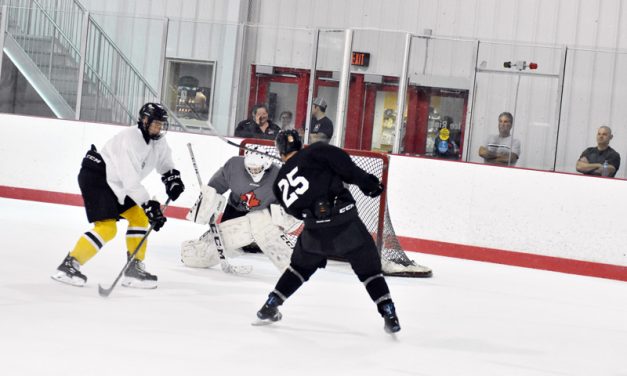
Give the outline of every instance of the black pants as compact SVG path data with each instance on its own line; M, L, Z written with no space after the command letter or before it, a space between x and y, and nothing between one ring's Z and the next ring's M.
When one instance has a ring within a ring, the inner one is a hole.
M372 237L359 218L355 219L336 228L325 228L314 230L305 229L298 239L290 263L308 270L324 267L329 256L338 256L350 263L351 267L357 275L372 275L381 273L381 262L378 250Z
M137 204L130 197L126 196L124 204L120 205L116 196L106 181L106 174L103 170L82 166L78 176L78 181L83 199L88 221L92 223L98 221L112 219L118 220L121 214Z

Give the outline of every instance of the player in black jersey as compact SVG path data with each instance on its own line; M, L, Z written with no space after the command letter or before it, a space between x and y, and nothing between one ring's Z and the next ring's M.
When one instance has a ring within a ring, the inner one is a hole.
M316 143L303 150L301 140L296 130L285 130L277 134L276 146L285 164L280 170L273 186L276 197L289 214L304 221L304 229L298 239L292 255L290 265L280 278L267 300L256 316L263 322L273 322L282 319L278 307L320 268L326 267L327 256L337 256L347 260L372 299L377 304L378 310L384 319L386 332L393 333L399 331L400 327L388 286L382 273L380 256L372 237L358 215L354 199L344 183L355 184L368 196L377 198L385 189L376 177L357 167L346 152L339 148L325 143Z

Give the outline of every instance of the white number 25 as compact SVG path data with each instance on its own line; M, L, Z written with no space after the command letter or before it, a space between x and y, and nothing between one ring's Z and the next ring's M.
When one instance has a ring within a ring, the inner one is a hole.
M309 182L305 177L299 176L294 176L298 171L298 167L294 167L287 175L286 173L286 178L282 179L278 182L278 186L282 192L282 197L283 201L287 207L291 206L298 198L308 190L309 186ZM290 187L295 189L290 193Z

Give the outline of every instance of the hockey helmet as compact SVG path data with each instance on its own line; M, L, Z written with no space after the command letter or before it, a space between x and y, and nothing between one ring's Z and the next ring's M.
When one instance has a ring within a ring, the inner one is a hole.
M255 183L257 183L262 179L265 172L267 170L271 167L272 163L269 157L265 155L260 152L254 152L259 149L256 147L254 147L250 150L246 151L244 158L244 162L245 168Z
M138 123L143 134L150 139L157 140L164 136L167 131L169 127L168 114L166 109L162 104L149 102L143 105L139 112L139 118ZM148 129L153 121L158 121L162 122L162 126L159 133L155 135L149 135ZM143 118L147 116L147 121L145 125L143 122Z
M301 150L302 146L302 142L300 136L296 130L292 129L283 130L278 133L275 141L275 145L280 155L286 155L292 152Z

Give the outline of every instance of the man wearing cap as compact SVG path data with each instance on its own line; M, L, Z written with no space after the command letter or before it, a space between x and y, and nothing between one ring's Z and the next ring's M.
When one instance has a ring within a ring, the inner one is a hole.
M329 143L333 135L333 130L334 130L332 121L326 116L327 103L322 97L318 97L313 100L313 103L311 113L312 115L310 135L309 140L310 144L320 141L327 143Z

